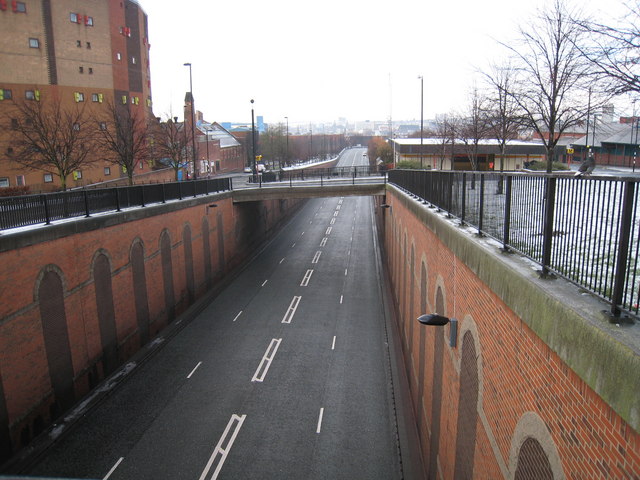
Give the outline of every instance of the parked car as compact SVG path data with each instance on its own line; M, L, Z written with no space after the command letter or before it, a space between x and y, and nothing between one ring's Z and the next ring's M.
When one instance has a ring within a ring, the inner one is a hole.
M252 173L252 168L248 166L246 166L245 168L244 166L243 172L246 173Z

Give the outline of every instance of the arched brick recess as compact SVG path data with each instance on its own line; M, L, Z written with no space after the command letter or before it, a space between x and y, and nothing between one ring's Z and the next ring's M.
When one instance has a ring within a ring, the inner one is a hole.
M419 435L421 433L422 424L424 415L424 395L425 367L426 327L419 325L419 336L418 377L417 400L417 422ZM427 298L428 293L427 276L427 268L425 260L422 258L420 273L420 315L428 313Z
M111 263L106 253L101 251L95 255L93 263L93 272L95 291L96 304L102 351L103 373L106 376L115 370L118 365L118 351L117 336L113 298L111 270Z
M191 226L188 223L183 226L183 241L184 255L185 277L187 289L188 301L189 305L193 303L195 299L195 290L194 267L193 260L192 237Z
M407 239L407 233L403 231L402 246L402 254L400 266L402 278L402 283L400 303L401 328L405 343L407 342L407 333L406 329L407 317L407 292L408 262Z
M477 421L478 416L477 411L479 388L479 384L477 358L474 337L468 330L462 338L462 347L460 373L460 382L458 404L458 414L457 423L455 469L454 478L464 480L471 480L473 476Z
M209 230L209 223L207 217L203 217L201 226L203 247L203 253L204 271L206 286L208 290L212 287L213 281L211 259L210 235Z
M436 479L438 474L438 459L440 430L442 395L443 360L444 348L444 338L439 328L430 328L433 332L434 336L433 378L431 424L432 424L428 465L428 479ZM442 286L440 285L443 280L439 277L435 300L436 312L440 315L445 315L445 299Z
M160 236L160 246L162 270L165 304L165 309L169 322L173 321L175 317L175 300L173 276L172 263L172 250L170 237L168 231L164 230Z
M52 420L72 406L75 400L75 396L73 380L74 374L68 332L64 299L63 280L56 267L50 266L44 269L38 282L37 291L45 347L51 383L54 393L55 400L50 410Z
M511 480L564 480L565 477L556 445L543 419L536 412L526 412L518 421L512 438L509 459L509 471Z
M135 307L136 309L136 317L141 346L146 344L149 340L149 320L150 322L147 288L143 242L137 237L132 243L130 251L130 262L132 270L132 277Z
M218 262L219 272L224 273L226 268L225 259L224 234L224 222L222 213L217 213L217 223L216 227L217 229L218 251Z

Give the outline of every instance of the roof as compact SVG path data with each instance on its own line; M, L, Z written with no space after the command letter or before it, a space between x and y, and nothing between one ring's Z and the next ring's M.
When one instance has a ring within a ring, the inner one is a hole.
M204 135L208 135L209 140L218 140L221 148L227 148L241 145L239 141L229 132L216 122L212 123L204 122L196 122L197 129Z
M543 146L542 141L532 141L510 140L506 142L508 146ZM398 145L421 145L421 138L397 138L392 140ZM441 138L422 138L422 145L442 145L443 141ZM500 142L496 139L481 139L478 143L479 145L488 146L498 146ZM456 139L455 144L464 144L464 142L460 139Z
M588 141L594 147L600 147L603 143L614 144L637 144L640 133L632 132L632 128L636 129L630 124L610 123L596 124L595 133L595 139L592 131L589 135L589 139L587 140L586 135L572 141L573 145L586 145Z

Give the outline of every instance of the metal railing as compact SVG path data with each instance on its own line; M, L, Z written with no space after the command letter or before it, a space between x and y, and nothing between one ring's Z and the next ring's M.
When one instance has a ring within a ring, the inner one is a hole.
M563 175L395 170L389 173L389 182L478 230L478 234L493 237L502 243L504 250L515 250L541 265L543 275L555 273L593 293L611 304L611 313L617 318L623 311L638 315L640 299L640 268L638 261L640 250L640 213L638 209L638 178L596 177L581 178Z
M88 217L93 214L112 211L119 211L124 208L138 207L191 197L232 190L231 178L217 178L192 181L151 184L101 189L79 190L46 194L11 197L0 197L0 230L3 230L40 224L49 224L53 221L77 217Z
M281 183L288 183L292 186L293 182L318 181L322 184L324 181L339 180L349 180L353 183L359 178L377 176L381 177L386 175L384 173L380 173L377 168L366 166L355 166L351 167L313 168L298 170L269 171L258 175L251 175L249 182L259 185L278 182Z

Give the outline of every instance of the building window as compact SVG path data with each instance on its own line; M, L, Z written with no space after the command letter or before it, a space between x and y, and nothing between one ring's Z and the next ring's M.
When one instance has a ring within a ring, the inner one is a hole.
M39 39L35 38L29 38L29 47L32 48L38 48L40 47L39 43Z
M0 188L4 187L8 187L10 186L9 179L8 177L0 177Z
M93 93L91 96L92 100L92 102L99 102L99 95L97 93Z
M110 167L104 167L104 175L106 176L110 176L111 174Z
M75 131L79 131L80 129L80 124L78 123L74 123L73 126L73 130Z
M12 91L9 89L0 89L0 101L4 100L8 100L12 99Z
M104 131L108 129L107 128L106 122L100 122L99 125L100 130Z
M74 96L75 100L77 103L82 102L84 102L84 94L81 92L74 92Z
M93 68L91 67L88 68L88 73L91 74L93 74Z
M86 42L86 47L87 49L91 49L91 44L90 42Z
M14 150L12 147L8 147L6 151L7 155L9 155L9 156L13 154Z
M122 57L121 55L122 54L118 52L116 55L117 60L120 61Z
M17 175L16 178L16 185L19 186L25 186L26 184L24 175Z
M92 26L94 25L93 20L93 18L89 16L85 16L85 26Z
M136 58L135 57L131 57L131 61L133 65L134 64L135 66L136 62Z
M35 100L36 98L35 91L33 90L26 90L25 93L25 98L28 100Z
M81 48L82 47L82 43L81 40L77 40L76 44L78 48Z
M79 20L79 15L76 13L70 13L70 21L74 23L80 23Z
M82 172L78 170L73 172L73 178L74 180L78 180L82 179Z
M12 130L17 130L19 126L18 120L16 118L12 118L11 121L11 126Z
M79 66L79 73L82 74L84 73L84 69L83 66Z
M12 1L13 10L14 12L19 13L26 13L26 4L23 2L14 1L13 3Z
M53 182L53 175L50 173L45 173L44 176L44 183L49 183Z

